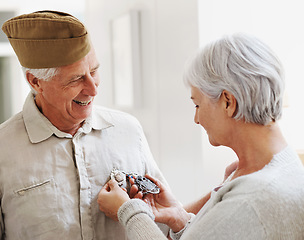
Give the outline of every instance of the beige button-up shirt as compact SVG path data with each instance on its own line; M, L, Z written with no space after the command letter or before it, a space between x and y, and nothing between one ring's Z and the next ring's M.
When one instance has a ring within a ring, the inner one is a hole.
M40 113L35 104L33 95L29 94L22 112L16 115L0 126L0 239L13 240L33 240L37 239L44 240L62 239L67 240L115 239L119 240L126 239L124 231L120 224L108 218L99 210L97 202L97 195L103 185L109 180L110 172L114 168L128 172L135 172L142 175L149 173L164 181L162 176L153 159L143 132L141 126L135 118L125 113L94 106L92 114L74 136L60 131L55 127Z

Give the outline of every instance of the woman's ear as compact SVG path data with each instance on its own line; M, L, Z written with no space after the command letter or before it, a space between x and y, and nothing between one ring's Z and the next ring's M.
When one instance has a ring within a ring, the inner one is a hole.
M234 96L229 92L225 90L224 90L221 97L225 108L226 113L227 111L227 116L231 118L232 118L236 115L237 109L238 106L237 101Z
M26 72L26 78L29 83L34 90L39 93L42 92L41 83L40 85L41 80L37 78L32 74L30 72Z

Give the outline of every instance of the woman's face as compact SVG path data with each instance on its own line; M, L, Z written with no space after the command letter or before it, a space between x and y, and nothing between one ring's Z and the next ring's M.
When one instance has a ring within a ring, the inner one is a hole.
M208 135L210 144L214 146L222 145L227 132L227 124L225 120L225 112L223 108L224 107L223 103L221 99L217 102L212 101L209 97L205 95L198 89L194 87L191 87L191 98L195 106L195 113L194 120L196 124L200 124L206 131Z

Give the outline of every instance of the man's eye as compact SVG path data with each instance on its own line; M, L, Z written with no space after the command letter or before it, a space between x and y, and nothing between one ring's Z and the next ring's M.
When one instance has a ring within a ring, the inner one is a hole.
M70 85L76 84L80 82L82 78L81 77L79 78L70 80L68 83Z
M70 83L70 84L74 84L79 82L81 80L79 79L74 79L76 80L72 80Z
M195 105L195 108L199 108L199 105Z

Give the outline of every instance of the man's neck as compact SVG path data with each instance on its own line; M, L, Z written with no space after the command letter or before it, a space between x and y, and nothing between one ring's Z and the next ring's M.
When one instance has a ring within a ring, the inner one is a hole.
M59 130L66 133L70 134L73 136L77 133L78 129L83 125L84 121L83 119L83 121L79 123L63 122L62 119L64 119L57 116L59 115L46 112L43 111L41 106L40 105L38 100L38 104L35 98L35 103L40 112Z

